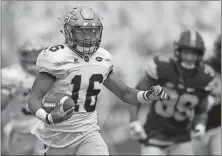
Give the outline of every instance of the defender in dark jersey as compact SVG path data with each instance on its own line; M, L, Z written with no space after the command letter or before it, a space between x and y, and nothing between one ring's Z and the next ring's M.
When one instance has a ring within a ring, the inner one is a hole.
M221 126L221 91L221 84L217 87L217 90L214 90L213 95L216 99L216 101L215 106L214 104L209 112L209 116L207 124L207 130L209 130ZM212 57L210 59L206 60L206 63L212 67L216 72L216 77L218 81L218 83L221 83L220 80L221 82L221 33L217 38L214 44L214 53Z
M207 128L206 141L208 148L209 155L221 155L221 33L217 38L214 44L214 53L212 57L210 59L206 60L206 63L213 67L216 72L216 78L219 85L216 86L218 87L214 89L214 92L212 92L212 96L214 97L214 102L212 106L209 111L208 116Z
M186 31L181 33L179 41L175 43L175 57L171 58L166 58L161 56L157 56L150 60L145 67L144 75L139 82L137 86L138 89L144 90L155 84L160 84L165 88L171 98L164 101L160 100L152 102L149 114L148 112L146 121L143 128L137 118L136 112L138 113L139 108L135 111L131 110L131 134L136 135L141 144L141 155L170 154L183 154L193 155L190 135L197 139L202 139L206 128L208 100L208 96L216 84L214 79L215 77L215 72L211 67L203 63L202 59L204 55L205 48L203 40L199 33L195 31Z

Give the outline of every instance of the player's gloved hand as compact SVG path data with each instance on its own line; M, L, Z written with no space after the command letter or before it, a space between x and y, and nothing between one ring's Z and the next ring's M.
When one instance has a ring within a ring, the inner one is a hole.
M130 134L132 138L137 140L142 139L146 139L147 137L147 136L144 129L142 125L139 121L134 121L130 123Z
M55 124L60 123L70 118L74 113L74 107L73 107L65 112L64 113L60 111L60 106L62 106L62 104L57 104L55 108L51 113L47 114L46 119L47 124Z
M202 124L197 124L194 129L194 130L191 131L191 137L194 139L199 140L203 140L204 136L205 136L206 126Z
M168 99L169 97L165 90L159 85L155 85L157 86L153 86L148 90L147 91L146 95L149 100L156 100L160 99L165 100L163 99Z

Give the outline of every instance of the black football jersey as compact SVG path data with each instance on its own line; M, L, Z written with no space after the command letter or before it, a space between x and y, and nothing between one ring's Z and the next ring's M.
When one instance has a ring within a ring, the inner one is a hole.
M194 116L194 110L198 107L202 107L200 101L208 96L209 92L214 88L215 84L214 78L215 74L214 70L209 66L204 64L199 66L188 78L184 79L180 76L180 70L177 65L175 60L160 56L156 56L150 61L148 63L145 69L147 76L154 80L156 85L157 84L161 85L167 92L169 96L169 100L161 100L153 101L150 112L148 113L146 122L144 126L147 133L153 135L154 133L149 132L156 132L165 134L167 136L172 136L183 134L189 132L191 122ZM204 104L203 107L207 107Z

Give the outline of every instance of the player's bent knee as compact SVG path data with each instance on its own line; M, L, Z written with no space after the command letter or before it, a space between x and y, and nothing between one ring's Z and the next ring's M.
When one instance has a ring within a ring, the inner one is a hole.
M77 150L78 151L74 154L77 155L109 155L108 147L106 146L101 145L99 146L95 144L87 144L86 146L86 144L82 146Z
M89 154L96 155L109 155L108 147L106 146L97 146L93 151L93 153L89 153Z
M99 131L94 131L87 135L83 141L83 142L77 150L78 151L74 154L77 155L109 155L108 147L102 137Z

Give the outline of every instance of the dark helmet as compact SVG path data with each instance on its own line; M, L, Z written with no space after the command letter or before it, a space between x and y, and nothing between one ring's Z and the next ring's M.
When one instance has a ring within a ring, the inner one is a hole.
M196 63L199 64L203 59L203 58L205 51L205 47L204 42L202 37L197 31L189 30L181 33L178 41L174 43L174 47L175 55L178 61L181 62L181 50L184 49L189 49L192 51L190 52L197 53L198 55L198 59Z

